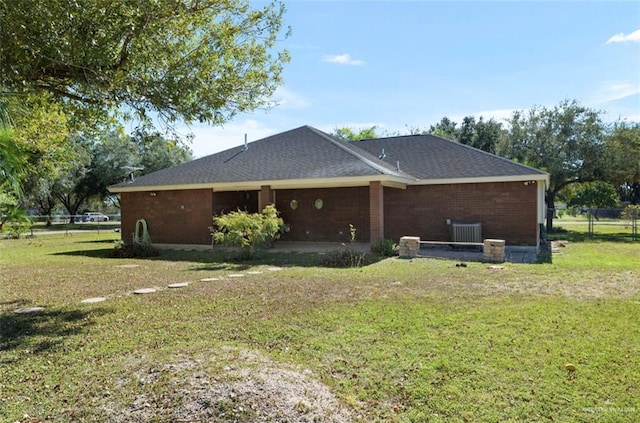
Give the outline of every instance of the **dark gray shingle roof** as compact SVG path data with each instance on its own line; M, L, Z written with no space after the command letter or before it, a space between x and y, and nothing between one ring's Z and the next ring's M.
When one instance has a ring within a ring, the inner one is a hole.
M187 163L138 177L135 181L116 185L116 187L124 187L197 184L296 179L331 178L388 174L392 175L401 174L393 168L363 150L350 148L347 144L323 132L308 126L304 126L249 143L246 152L243 145L218 153L197 159Z
M113 189L143 187L287 180L295 179L338 178L387 175L400 177L408 180L449 179L529 175L544 175L546 173L458 143L430 135L404 136L349 142L345 142L309 126L304 126L249 143L247 148L240 146L186 163L139 177L135 180L116 185ZM383 161L378 158L383 148L386 156ZM399 161L400 171L395 168Z
M384 148L385 160L394 166L399 162L401 170L419 179L452 179L489 177L546 175L542 171L516 163L510 160L455 142L431 135L411 135L358 141L356 146L378 156Z

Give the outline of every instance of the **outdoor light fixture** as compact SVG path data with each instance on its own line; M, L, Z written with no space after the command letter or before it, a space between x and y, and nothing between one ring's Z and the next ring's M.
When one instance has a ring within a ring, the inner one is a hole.
M321 199L316 199L314 202L314 207L319 210L322 209L323 205L323 200Z
M154 197L157 195L156 192L151 192L150 195Z

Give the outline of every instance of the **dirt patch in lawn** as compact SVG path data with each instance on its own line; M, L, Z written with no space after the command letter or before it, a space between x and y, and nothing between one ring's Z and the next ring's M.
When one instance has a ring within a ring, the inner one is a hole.
M342 406L327 386L314 379L312 372L275 362L257 353L231 348L225 348L205 356L180 359L174 362L150 366L146 363L137 364L130 374L131 378L121 379L120 384L126 390L136 385L140 386L134 398L126 404L115 404L111 401L102 407L110 422L121 423L156 421L189 422L346 422L355 420L353 411Z

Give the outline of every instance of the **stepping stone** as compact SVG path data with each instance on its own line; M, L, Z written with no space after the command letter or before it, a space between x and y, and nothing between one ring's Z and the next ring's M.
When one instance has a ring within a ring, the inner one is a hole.
M495 270L501 270L505 269L505 267L500 265L492 265L488 267L488 269Z
M189 284L186 282L182 282L184 283L175 283L168 285L168 288L176 289L177 288L183 288L188 286Z
M29 307L27 308L22 308L14 310L14 313L21 314L27 314L40 313L44 311L44 307Z
M102 297L94 297L92 298L83 299L81 302L82 303L95 303L102 302L106 300L106 298Z
M136 268L140 267L140 265L134 264L126 264L124 265L119 265L115 267L120 268L125 268L127 269L132 268Z
M227 277L234 278L241 278L245 276L244 274L230 274L226 276L229 276Z
M212 277L210 278L204 278L199 281L203 282L207 282L218 281L221 279L216 277Z
M258 271L248 271L247 274L255 275L257 274L261 274L264 272Z
M148 294L155 293L157 290L154 288L143 288L141 289L140 289L133 291L135 295L136 294Z
M278 267L270 267L266 270L271 271L278 271L282 270L282 268Z

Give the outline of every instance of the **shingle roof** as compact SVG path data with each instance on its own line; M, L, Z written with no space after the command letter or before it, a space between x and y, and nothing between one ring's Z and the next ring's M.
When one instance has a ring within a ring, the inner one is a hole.
M460 144L429 135L395 137L351 142L345 142L309 126L304 126L249 143L247 148L241 146L139 177L134 181L125 182L111 187L116 191L120 188L134 189L140 187L198 185L300 179L360 177L364 176L379 177L383 175L404 179L408 182L418 179L449 179L498 176L543 174L545 173ZM386 157L383 161L377 158L384 147ZM395 169L398 161L401 169Z
M307 125L249 143L246 151L243 145L222 152L197 159L187 163L139 177L134 181L117 185L130 187L141 186L199 184L252 181L361 176L388 174L400 174L391 167L365 151L351 149L343 142L323 132Z
M394 165L398 163L401 170L414 176L419 179L451 179L507 176L546 175L544 172L474 148L469 146L432 135L411 135L358 141L356 146L378 156L384 148L385 160Z

